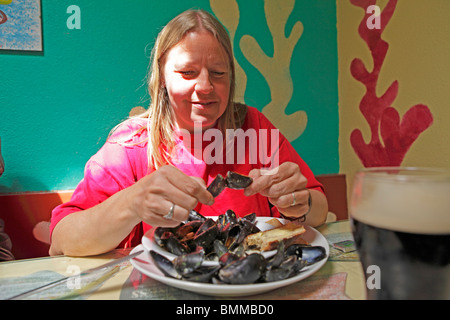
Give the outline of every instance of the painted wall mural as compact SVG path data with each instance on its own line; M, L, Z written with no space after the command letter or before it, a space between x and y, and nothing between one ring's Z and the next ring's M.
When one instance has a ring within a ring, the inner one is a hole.
M359 34L369 48L373 61L373 70L369 72L361 59L357 58L352 61L350 69L353 77L365 86L366 92L361 101L359 107L367 122L370 127L371 137L369 143L365 143L361 130L357 129L353 130L350 138L352 147L365 167L386 166L400 166L407 152L422 132L431 126L433 122L433 117L429 108L423 104L414 105L407 111L401 119L399 113L393 106L399 90L399 84L397 80L392 83L383 95L377 96L376 91L380 72L390 45L381 37L396 9L397 0L390 0L385 7L380 16L380 27L371 29L366 25L371 13L365 12L369 6L376 5L377 0L349 0L352 4L363 9L365 13L358 30Z
M264 53L257 41L253 36L247 34L242 37L239 42L242 52L252 65L260 71L269 85L271 100L267 105L263 107L262 111L286 137L290 141L297 139L305 130L307 123L307 115L305 111L300 110L288 115L286 113L286 108L293 95L293 84L290 72L290 66L293 51L303 32L303 25L300 21L296 21L287 38L285 30L287 21L294 8L295 0L285 0L281 2L276 0L264 0L264 9L267 23L273 39L274 53L272 57ZM239 6L236 0L210 0L210 4L214 13L229 31L233 44L239 22ZM243 100L246 88L247 78L244 70L235 59L236 71L236 100Z

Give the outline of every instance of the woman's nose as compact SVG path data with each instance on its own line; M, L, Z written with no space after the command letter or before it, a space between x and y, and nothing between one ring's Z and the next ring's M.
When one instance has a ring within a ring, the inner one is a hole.
M199 75L197 79L196 88L195 88L197 92L204 93L210 93L213 89L213 85L211 81L209 71L203 70Z

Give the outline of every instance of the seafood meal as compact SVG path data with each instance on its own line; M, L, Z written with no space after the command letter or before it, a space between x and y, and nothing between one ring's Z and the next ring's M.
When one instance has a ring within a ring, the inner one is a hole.
M228 210L216 219L208 218L192 210L187 221L174 228L159 227L155 229L153 239L157 245L176 256L172 261L154 250L150 250L150 255L158 269L166 276L181 280L218 284L247 284L282 280L297 275L306 267L327 257L325 247L308 245L300 236L305 231L303 226L290 223L263 232L257 227L255 213L238 218L233 210ZM265 249L271 250L275 248L273 255L267 258L262 254ZM212 264L203 263L207 261L217 261Z

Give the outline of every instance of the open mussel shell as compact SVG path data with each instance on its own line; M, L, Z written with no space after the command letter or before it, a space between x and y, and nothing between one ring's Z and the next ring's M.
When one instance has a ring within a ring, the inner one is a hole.
M228 252L228 248L225 245L221 240L216 239L213 243L213 247L215 255L220 258L220 257Z
M190 210L187 221L205 221L207 218L202 215L198 212L194 210Z
M256 282L262 275L265 269L266 265L266 260L262 255L257 253L253 253L243 258L236 260L220 269L218 275L220 280L225 283L232 284L247 284Z
M219 232L218 228L215 222L211 219L207 219L199 228L195 234L193 239L192 240L195 244L197 246L207 249L208 249L213 246L212 245L215 239L217 239Z
M218 174L215 178L210 184L207 188L207 190L211 193L214 198L218 196L226 187L227 185L225 180L222 175Z
M166 250L173 254L177 256L179 256L187 253L191 251L190 250L188 246L184 243L178 240L176 237L172 236L167 239L165 243Z
M314 246L299 244L293 244L286 249L286 255L295 255L304 261L309 265L313 264L325 258L326 256L326 251L324 247L318 246Z
M199 282L210 282L217 273L221 267L219 266L215 266L203 267L203 266L190 273L183 277L183 279L190 281Z
M212 197L216 197L227 187L233 189L244 189L250 185L254 181L251 177L234 172L228 171L225 178L220 174L217 175L207 188L207 190L214 196Z
M278 245L277 250L274 256L269 259L267 265L264 275L264 281L269 282L282 280L290 277L296 274L301 271L306 264L306 262L294 254L290 255L288 253L285 249L285 244L281 240Z
M155 229L154 236L154 240L160 247L164 247L167 240L169 238L172 236L173 236L173 229L171 228L162 227L158 227Z
M267 264L267 269L271 269L278 268L281 264L285 258L285 246L283 241L280 241L278 245L277 250L275 254L272 258L270 258Z
M176 271L172 262L164 256L160 254L155 251L151 250L149 253L155 264L160 271L165 275L173 278L180 279L182 278L180 274Z
M250 185L253 181L251 177L239 174L239 173L228 171L226 177L226 186L233 189L244 189Z
M270 282L283 280L288 278L292 275L294 271L292 269L280 268L277 268L273 269L267 269L264 274L264 279L266 282Z
M199 250L186 254L176 257L172 262L175 269L180 275L184 277L192 273L196 270L200 268L205 258L205 252L201 247Z
M239 174L239 173L228 171L227 174L225 181L226 179L226 184L228 188L237 189L244 189L250 185L253 181L251 177Z

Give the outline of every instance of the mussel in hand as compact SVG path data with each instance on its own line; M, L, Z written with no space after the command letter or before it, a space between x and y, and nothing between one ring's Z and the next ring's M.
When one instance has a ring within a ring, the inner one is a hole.
M212 197L216 197L227 187L233 189L244 189L250 185L254 181L251 177L240 174L232 171L228 171L225 178L219 173L207 188L207 190L214 196Z

